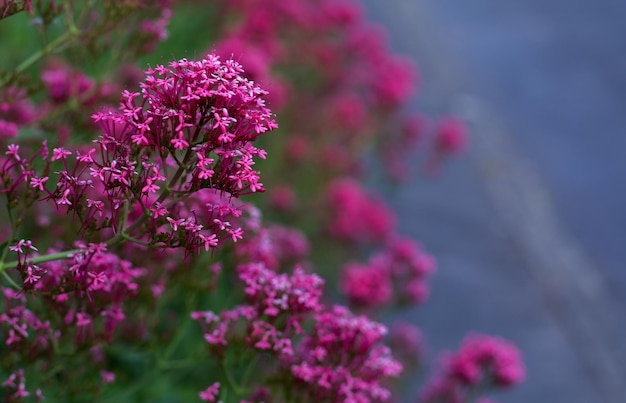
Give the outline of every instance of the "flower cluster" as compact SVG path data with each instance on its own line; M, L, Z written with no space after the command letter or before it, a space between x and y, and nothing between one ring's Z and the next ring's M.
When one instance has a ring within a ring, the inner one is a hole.
M365 172L364 153L379 149L396 179L410 175L405 156L428 135L426 117L404 115L403 108L416 88L417 76L413 62L390 52L383 30L369 23L357 0L221 0L180 5L179 11L193 18L168 26L173 16L173 0L98 0L83 2L0 0L0 21L20 11L46 40L34 55L10 48L22 62L0 75L0 194L5 207L0 214L0 327L1 397L17 402L48 400L184 400L194 395L205 401L319 401L363 403L392 401L391 380L422 363L424 342L418 327L406 324L395 325L388 334L379 317L384 306L398 308L424 301L435 262L417 242L396 234L397 219L388 207L358 180ZM422 397L424 401L465 399L485 386L514 385L525 375L516 348L499 339L472 335L457 354L450 355ZM211 30L195 37L213 42L197 45L212 51L198 60L183 59L141 70L135 63L138 56L154 52L151 61L179 51L167 36L182 25L195 33L197 19ZM442 119L430 140L427 168L437 170L444 157L465 149L467 133L460 120ZM20 18L0 27L11 47L34 35L21 35ZM338 287L350 308L333 305ZM281 113L281 131L266 102ZM356 263L370 247L376 252L364 263ZM323 297L323 284L330 283L331 295Z
M352 305L368 308L380 306L389 303L394 296L399 303L407 303L414 304L423 302L428 297L427 278L435 269L435 261L430 255L424 252L418 243L408 238L395 237L390 240L386 249L373 255L367 264L363 264L352 262L347 263L342 269L340 284L340 288Z
M8 349L20 352L31 359L36 357L40 353L49 349L59 336L57 332L52 329L50 321L41 319L33 312L26 307L26 297L22 294L18 294L13 290L6 288L2 288L5 310L0 316L0 333L2 333L4 342Z
M242 338L255 349L272 351L281 356L293 355L292 340L295 335L302 333L302 324L309 314L321 310L320 299L323 281L319 276L312 274L305 274L299 267L295 268L293 275L278 274L268 269L261 263L251 263L238 267L239 277L245 284L246 303L228 311L224 311L217 315L213 312L194 312L192 319L199 321L203 329L207 343L217 348L228 345L229 340ZM243 318L247 322L244 335L236 335L236 323Z
M475 390L484 390L496 387L510 387L519 383L525 378L525 372L519 350L511 343L500 338L476 334L471 334L466 337L457 353L444 357L443 366L441 374L431 379L425 388L420 401L426 403L443 401L448 402L465 402L468 396Z
M67 325L74 325L80 328L78 339L91 343L97 340L111 340L118 324L125 319L124 303L136 296L139 287L138 280L146 274L144 269L135 267L115 254L108 253L99 245L84 246L67 262L62 260L46 263L47 273L36 286L37 291L49 296L54 302L56 312Z
M219 382L215 382L204 390L199 393L199 396L202 401L215 402L219 393L220 384Z
M244 242L238 243L235 252L243 261L251 262L250 261L263 263L266 268L273 270L277 270L284 264L297 263L301 262L309 254L309 244L305 234L296 229L280 225L271 225L263 228L255 235L247 238Z
M190 253L215 246L225 238L240 239L242 234L241 228L233 227L227 218L240 216L242 211L229 200L242 194L264 190L257 171L253 169L255 157L265 158L265 152L251 144L259 135L275 128L276 124L261 97L266 92L243 77L241 65L231 60L222 61L212 54L199 61L182 60L148 70L145 82L141 84L141 93L124 91L119 112L103 111L94 115L95 121L100 123L104 132L95 142L97 146L73 152L60 147L53 150L51 161L62 160L64 168L57 172L56 188L51 192L41 185L48 177L32 177L33 185L48 193L48 198L79 217L84 231L94 231L111 226L114 234L124 233L148 244L171 247L182 246ZM189 208L184 202L189 199L197 208ZM219 199L218 204L207 199Z
M360 183L351 179L338 179L329 184L326 196L327 204L330 208L332 213L328 220L327 228L330 234L338 239L353 242L370 242L383 241L392 235L396 222L395 217L389 209L379 200L371 196L365 191Z
M304 394L317 401L365 402L372 401L387 401L390 397L390 391L380 383L385 378L398 376L402 370L402 365L392 357L390 349L380 343L387 331L386 327L363 316L355 316L344 307L336 306L316 315L313 330L298 347L297 353L290 365L291 372Z
M19 369L11 374L9 376L1 385L6 389L5 401L12 402L18 402L32 395L26 389L26 378L23 370ZM44 400L44 397L40 389L36 389L34 397L36 402L40 402Z
M71 98L78 99L82 98L86 95L95 95L90 93L93 89L94 83L83 73L67 66L59 60L48 63L41 74L41 80L44 86L48 98L55 104L62 104L68 102Z
M34 119L36 114L33 104L28 99L26 95L26 91L18 87L9 87L5 89L0 89L0 139L8 139L17 136L19 127L28 124Z

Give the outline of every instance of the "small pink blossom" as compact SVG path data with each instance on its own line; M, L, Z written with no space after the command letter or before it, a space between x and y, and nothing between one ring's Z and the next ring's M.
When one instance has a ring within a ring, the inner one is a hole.
M51 161L61 160L65 160L67 156L72 155L72 152L61 147L59 147L53 149L53 155L51 159Z
M219 394L220 383L219 382L215 382L206 389L203 391L199 392L199 396L202 401L215 402Z
M32 187L40 190L41 191L45 190L44 189L44 185L48 180L48 176L39 178L35 177L31 178L30 183Z
M481 390L485 390L489 388L510 387L523 381L525 374L520 352L514 344L500 338L478 334L469 334L463 341L459 351L444 357L441 373L432 378L427 384L421 396L420 402L429 403L454 398L460 401L464 398L465 392L485 382Z
M448 155L462 152L467 146L467 137L468 135L466 126L457 118L450 116L441 119L436 134L435 141L435 145L437 152L443 155Z
M100 373L102 380L103 384L109 384L114 382L116 377L114 373L105 370L101 370Z

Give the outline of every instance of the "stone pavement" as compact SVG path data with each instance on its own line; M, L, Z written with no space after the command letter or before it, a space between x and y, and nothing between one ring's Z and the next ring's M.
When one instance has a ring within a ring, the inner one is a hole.
M456 348L468 330L501 335L516 342L524 352L529 378L520 388L496 398L504 402L566 402L571 403L626 402L626 271L622 266L626 236L626 160L623 156L626 144L626 43L626 3L613 0L599 2L520 0L499 1L493 0L365 0L370 18L388 26L394 50L415 57L420 67L422 82L417 107L435 116L452 110L466 119L472 128L471 151L464 157L449 164L443 176L435 181L420 181L400 189L384 188L389 201L401 217L401 231L417 238L439 259L439 270L433 282L432 297L426 305L404 315L425 329L431 351Z

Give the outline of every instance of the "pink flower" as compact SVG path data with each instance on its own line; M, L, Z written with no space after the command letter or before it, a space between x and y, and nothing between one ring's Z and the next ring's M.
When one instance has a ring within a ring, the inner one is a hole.
M111 372L103 370L99 372L101 373L100 374L102 379L103 384L109 384L114 382L115 380L115 374Z
M332 212L328 225L330 234L338 238L354 242L368 242L384 240L390 237L396 224L395 216L381 201L367 193L358 182L350 179L337 179L329 184L326 194L327 202Z
M390 397L390 391L381 384L385 378L398 376L402 370L402 365L392 357L390 349L380 343L387 330L383 325L371 321L363 316L355 316L343 307L336 306L315 316L315 324L313 330L298 347L294 361L290 366L290 372L304 393L313 395L324 401L333 399L339 401L387 401Z
M370 307L375 307L387 303L390 299L392 295L392 289L391 278L385 267L378 265L365 266L354 263L349 263L342 268L340 284L340 289L347 297L351 303L359 306Z
M458 119L449 115L439 121L435 139L435 149L438 154L445 155L456 154L464 151L467 146L468 135L466 126Z
M51 161L61 160L65 160L67 156L73 155L72 154L72 152L60 147L53 149L53 155L51 159Z
M46 176L47 177L37 178L35 177L31 178L30 183L32 187L40 190L41 191L45 190L44 189L44 184L48 181L48 177Z
M206 389L203 391L199 392L199 396L201 400L211 402L215 402L219 394L220 383L219 382L215 382Z
M425 403L436 402L454 396L457 400L462 398L466 391L476 387L486 381L481 390L488 388L509 387L520 383L525 378L525 370L521 358L521 354L515 345L501 338L477 334L470 334L464 339L458 352L454 354L449 354L443 362L442 372L428 382L420 401Z
M0 138L7 138L16 137L18 134L18 127L15 123L7 121L0 119Z

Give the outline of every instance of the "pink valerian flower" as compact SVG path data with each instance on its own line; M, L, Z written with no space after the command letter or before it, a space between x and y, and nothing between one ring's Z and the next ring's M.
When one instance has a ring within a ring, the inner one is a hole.
M272 50L262 46L250 46L250 42L236 34L226 36L214 45L216 53L222 57L233 58L246 67L245 76L252 81L263 83L264 88L268 91L267 98L268 102L274 108L281 108L285 103L287 95L287 89L284 80L272 73L271 68L275 60Z
M436 268L436 261L430 254L426 253L421 245L414 240L406 237L395 236L389 240L386 250L374 257L373 260L379 259L387 264L390 271L392 280L401 300L408 303L415 304L422 303L428 297L429 293L426 281Z
M25 152L20 149L20 144L9 144L4 153L4 157L0 157L0 178L1 182L0 189L5 195L9 204L16 203L21 203L25 205L29 205L40 198L42 190L45 194L47 191L43 183L48 180L35 172L40 164L45 172L49 167L47 142L44 140L36 151L28 156L24 156Z
M285 156L289 162L295 165L300 164L307 159L307 155L311 150L310 144L308 139L304 136L300 134L292 134L286 139L285 152Z
M24 89L16 86L12 86L7 88L0 88L0 120L4 121L7 124L13 124L19 127L27 125L33 121L36 117L35 107L29 99L28 95Z
M284 264L289 264L300 263L309 254L309 244L305 234L296 229L278 225L272 225L262 229L255 235L248 238L243 242L236 245L235 252L242 261L263 263L266 268L276 271Z
M219 395L219 390L220 386L221 386L219 382L215 382L204 390L199 393L199 396L202 401L214 402L218 401L216 400Z
M273 186L270 196L270 200L269 203L272 208L278 211L285 212L293 212L296 207L297 202L296 197L294 190L290 187L285 185L279 185L277 186Z
M140 36L143 43L139 52L146 54L153 52L157 45L168 37L167 27L173 15L171 8L167 7L162 7L160 16L156 19L143 21L140 25Z
M386 58L381 60L375 65L374 74L372 78L374 91L377 97L378 102L384 107L396 107L408 101L411 95L413 95L416 89L416 67L411 59L404 57L395 56Z
M15 123L7 121L0 119L0 138L9 138L16 137L18 134L18 127Z
M387 330L383 325L372 321L363 316L355 316L345 308L335 305L333 308L315 315L315 323L313 329L297 347L295 356L288 363L289 370L301 391L316 400L325 401L332 399L338 401L357 401L361 402L378 401L387 401L391 396L391 392L380 383L386 378L399 376L403 366L391 356L391 351L381 343Z
M435 148L437 153L444 156L459 153L465 150L467 146L467 137L468 135L466 126L459 119L449 116L441 119L438 124L435 139Z
M11 251L16 252L18 265L16 267L22 277L24 288L24 290L34 288L35 284L39 281L46 271L42 268L28 261L32 254L36 254L38 250L32 243L30 240L21 239L14 245L7 247Z
M242 238L244 231L256 229L257 210L251 205L241 202L228 193L211 189L202 189L188 196L184 200L174 203L167 209L158 202L150 209L153 214L149 231L158 235L149 242L153 245L167 247L183 247L188 255L203 251L208 251L227 241L237 242ZM139 219L143 213L139 208L135 213L131 215L131 219Z
M383 202L369 195L357 181L350 179L337 179L329 184L326 193L326 201L332 213L328 220L327 226L331 235L339 239L354 242L371 242L385 240L390 237L396 224L396 218Z
M518 384L523 381L525 374L520 352L514 344L500 338L478 334L470 334L464 340L458 352L443 357L441 372L429 381L420 397L420 401L425 403L442 401L441 399L448 401L462 401L475 389L479 387L483 390L494 388L510 387Z
M101 370L100 373L102 379L102 383L105 384L109 384L114 382L116 377L114 373L105 370Z
M6 401L22 401L29 396L30 396L30 392L27 391L25 385L26 381L23 369L19 369L11 374L1 385L6 391L5 397ZM36 399L38 402L42 400L43 396L38 388L36 395Z
M352 262L345 265L341 270L340 289L352 304L364 307L373 307L383 305L389 302L392 296L393 286L387 268L381 265L371 265L367 266Z
M237 241L242 238L243 228L220 224L217 232L212 222L233 214L239 208L231 207L231 212L210 213L211 221L200 220L201 213L185 213L185 201L204 189L222 194L222 203L226 205L241 195L264 190L258 171L254 170L255 158L265 158L265 151L251 146L259 135L277 127L262 98L266 92L242 76L243 68L232 60L221 61L217 56L210 54L200 61L181 60L148 70L140 92L123 91L119 112L102 111L92 116L105 132L94 142L95 146L76 151L73 162L62 148L54 150L53 159L62 159L64 169L58 172L57 188L48 195L57 205L82 218L82 232L112 227L114 234L125 230L119 227L126 210L132 213L128 223L134 230L131 236L143 242L164 247L184 246L188 254L209 248L227 238ZM156 232L166 223L172 223L168 237Z
M323 280L315 274L305 274L300 267L296 267L292 275L279 274L267 269L264 265L256 263L239 266L238 270L240 279L244 282L247 302L258 310L259 316L277 317L280 313L285 313L291 316L287 319L285 328L298 327L299 316L304 313L317 312L322 308L319 301L322 292Z
M12 289L2 288L4 299L4 311L0 316L0 332L7 348L13 351L20 351L24 353L24 357L29 357L34 359L39 354L52 348L52 344L59 336L57 332L53 330L49 321L43 321L33 312L26 307L26 300L23 293L18 293ZM24 352L25 346L28 346L28 351Z
M340 289L352 305L365 308L376 308L394 301L401 304L417 304L422 302L429 296L429 290L426 282L429 276L435 269L435 260L423 250L420 244L411 239L393 236L388 241L385 249L373 255L367 264L361 264L352 262L345 265L342 269L340 283Z
M81 72L77 71L66 65L59 60L53 60L42 70L41 79L48 96L53 103L58 104L66 103L70 99L76 99L82 101L83 103L88 101L85 96L91 97L95 86L94 82Z
M326 30L333 27L347 27L361 22L364 16L364 12L361 4L354 1L344 0L339 1L331 0L322 0L319 5L323 17L323 21L327 24Z
M426 162L425 169L427 173L432 174L438 173L443 159L450 156L459 154L466 150L468 143L468 130L465 124L457 118L452 116L447 116L440 119L437 125L433 142L433 152Z
M9 250L16 252L17 252L18 256L28 254L29 251L38 251L38 250L32 243L32 241L22 239L15 244L16 245L10 246L9 245Z
M191 317L200 323L204 333L205 341L214 349L219 350L225 348L232 340L241 339L253 348L272 352L281 357L293 355L291 342L294 336L302 333L302 324L310 314L321 310L320 298L322 290L323 280L316 275L306 274L297 266L292 275L278 274L255 262L238 267L239 276L245 285L246 303L233 309L221 312L219 316L212 312L194 312ZM246 325L244 332L237 331L237 322L244 318Z
M32 287L50 300L50 304L58 316L64 319L68 327L64 332L74 331L77 344L90 343L100 340L111 340L119 323L125 319L124 309L126 302L137 295L139 287L138 280L146 275L145 269L138 268L114 254L106 252L104 245L92 244L85 245L77 244L80 250L68 259L48 262L43 265L47 273Z
M355 140L365 134L364 132L370 125L368 118L368 111L363 99L355 93L351 92L337 94L334 99L330 100L327 113L329 122L335 127L345 132Z

